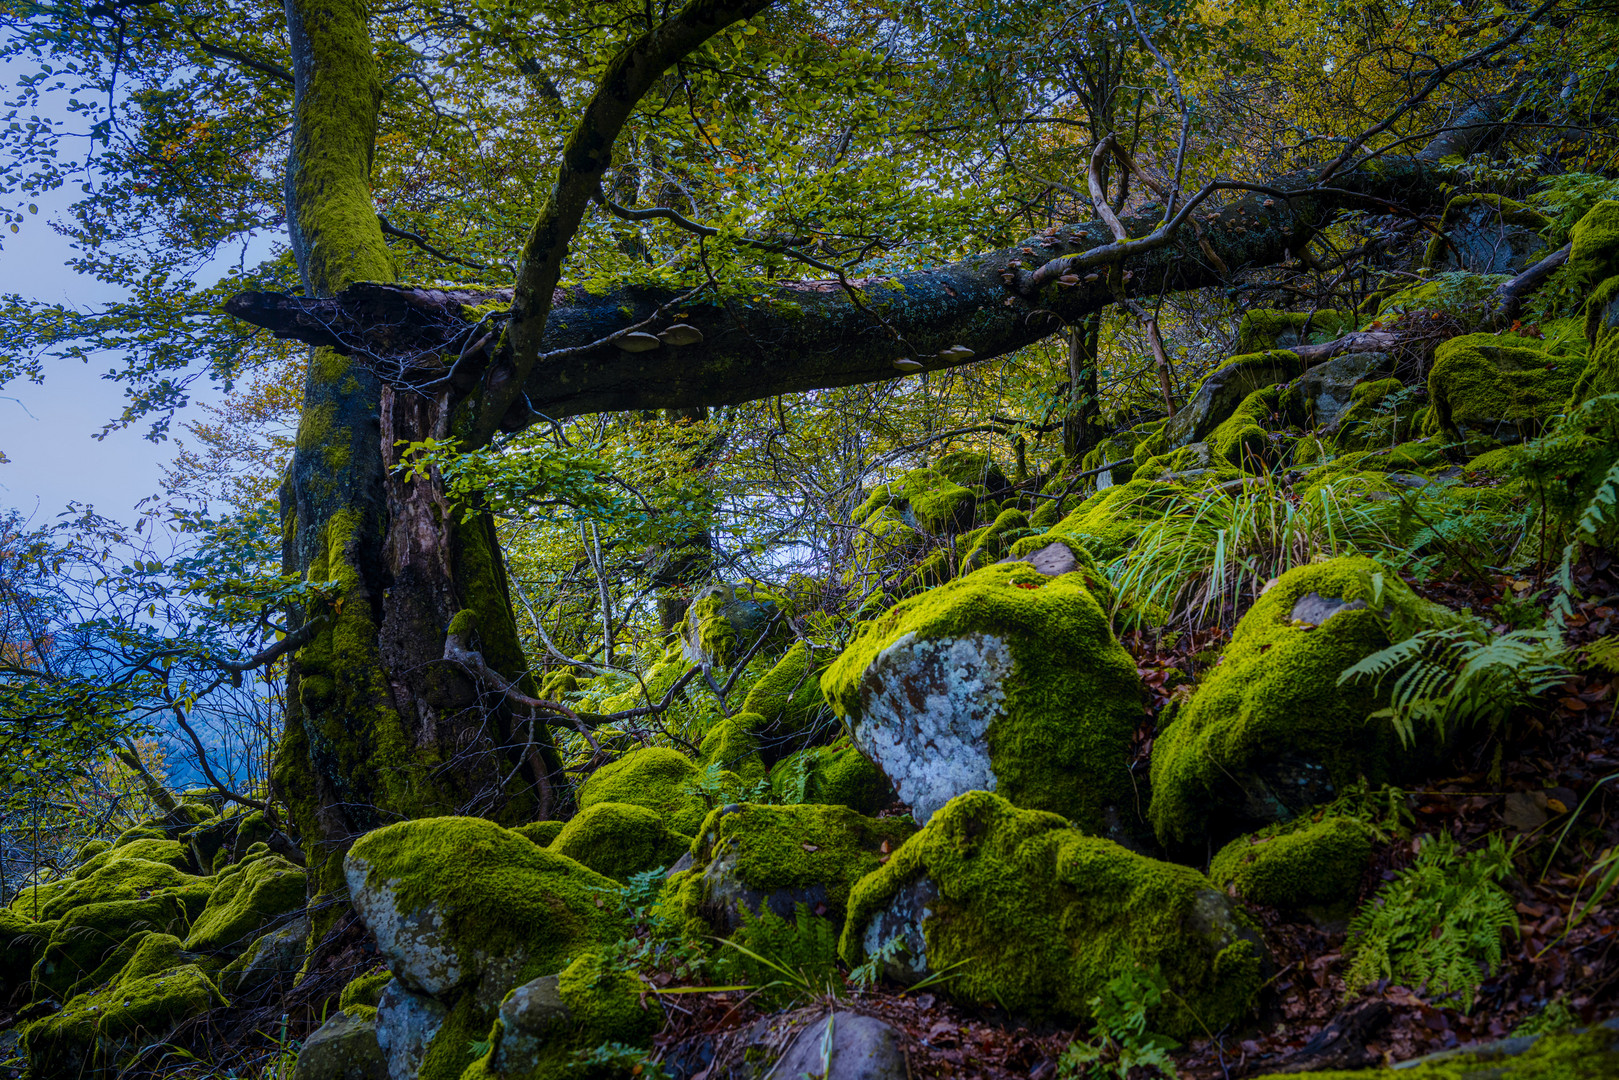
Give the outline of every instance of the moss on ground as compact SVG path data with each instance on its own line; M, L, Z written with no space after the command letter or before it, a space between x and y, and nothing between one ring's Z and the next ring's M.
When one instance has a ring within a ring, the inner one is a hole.
M1606 1080L1619 1075L1619 1035L1609 1028L1601 1027L1583 1032L1552 1034L1539 1037L1526 1050L1519 1039L1476 1047L1460 1047L1420 1062L1401 1063L1399 1080ZM1393 1077L1393 1071L1385 1069L1331 1070L1308 1074L1316 1080L1374 1080L1379 1077ZM1282 1080L1282 1074L1268 1074L1255 1080Z
M860 881L853 891L839 952L850 965L863 962L889 923L879 917L924 877L931 885L921 923L926 972L953 972L941 985L951 996L1041 1018L1083 1020L1108 980L1138 965L1161 970L1173 992L1150 1020L1150 1029L1178 1037L1219 1028L1244 1016L1262 982L1256 929L1195 870L1135 854L1110 841L1086 835L1058 815L1017 808L995 794L974 791L954 799L880 868Z
M36 1080L73 1080L102 1071L110 1073L134 1051L164 1039L180 1021L228 1004L200 967L190 964L116 981L100 992L75 996L59 1012L21 1027L22 1047L29 1061L28 1075Z

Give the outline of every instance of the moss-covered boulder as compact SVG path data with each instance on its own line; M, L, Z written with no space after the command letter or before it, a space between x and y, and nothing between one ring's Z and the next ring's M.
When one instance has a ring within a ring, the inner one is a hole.
M829 649L814 649L808 641L797 641L775 665L753 685L743 703L742 712L758 715L763 721L754 734L766 764L773 764L794 741L814 729L818 720L829 715L820 687L820 675L830 658Z
M717 769L732 784L752 785L763 779L767 773L764 752L770 752L773 761L791 743L773 736L771 726L762 715L747 710L714 721L704 734L699 746L699 760L704 776L712 769Z
M1339 356L1308 368L1285 388L1280 401L1282 410L1290 421L1302 427L1336 430L1352 406L1361 387L1392 368L1393 359L1389 354L1377 352L1355 352Z
M843 736L830 745L806 748L779 761L771 770L769 777L771 787L777 798L786 803L815 803L847 806L859 813L870 815L888 807L894 800L896 794L882 770L862 754L849 738Z
M1414 433L1420 410L1415 402L1402 395L1404 385L1396 378L1369 380L1354 387L1348 403L1333 425L1339 449L1366 449L1391 447L1405 441Z
M1131 737L1142 717L1136 665L1114 637L1104 612L1079 571L1050 578L1026 562L993 565L899 604L861 627L851 644L821 679L828 700L849 725L855 742L886 774L902 800L922 822L957 794L978 789L998 791L1017 804L1063 813L1093 829L1104 829L1110 808L1122 805L1131 791L1126 762Z
M415 992L450 999L465 991L491 1010L512 986L562 967L583 949L617 939L624 927L615 905L597 902L618 890L616 882L496 824L477 818L445 817L404 822L368 833L354 844L343 865L352 901L394 975Z
M1316 821L1301 819L1269 827L1231 842L1217 853L1209 868L1210 879L1233 895L1252 902L1285 909L1340 908L1353 903L1361 879L1370 858L1375 834L1364 822L1349 816L1331 815Z
M1296 378L1304 372L1304 365L1295 353L1281 349L1234 356L1206 376L1190 400L1154 434L1136 447L1135 456L1138 464L1148 457L1160 455L1194 442L1208 442L1214 446L1216 434L1256 392Z
M1045 538L1069 540L1089 553L1099 563L1111 563L1133 545L1145 526L1160 518L1164 507L1184 492L1173 484L1144 479L1135 479L1107 487L1086 498L1046 532ZM1031 540L1025 540L1013 545L1014 554Z
M596 803L580 812L567 823L550 846L550 850L574 860L596 872L620 882L627 882L632 875L648 870L673 865L690 846L692 837L671 830L659 814L644 807L623 803Z
M22 890L13 901L10 909L42 921L56 919L77 907L120 900L136 899L154 892L199 882L196 877L168 864L135 857L120 857L125 848L116 848L101 855L80 870L85 875L64 878ZM170 841L141 841L141 843L171 846L184 857L184 847Z
M358 976L345 985L339 996L339 1007L361 1016L374 1015L384 989L393 978L392 973L384 969Z
M100 1073L109 1075L137 1049L163 1040L181 1021L227 1004L223 997L199 966L188 964L157 973L116 980L99 992L76 995L57 1013L23 1026L22 1045L29 1063L28 1075L37 1080L76 1080Z
M647 1047L662 1023L662 1009L655 999L648 1000L644 985L636 975L600 953L586 953L558 974L543 977L515 988L500 1005L499 1018L491 1033L488 1052L462 1074L462 1080L540 1080L563 1076L623 1076L622 1071L603 1068L595 1070L579 1065L575 1055L609 1042L624 1047Z
M1277 460L1280 450L1277 438L1272 435L1273 418L1280 417L1283 406L1281 387L1272 386L1257 390L1245 397L1232 413L1209 434L1207 441L1212 453L1233 465L1249 471L1261 471Z
M1544 421L1564 409L1584 366L1574 359L1550 356L1535 346L1533 340L1512 334L1471 334L1448 340L1437 349L1429 377L1429 392L1437 425L1454 439L1471 432L1511 440L1536 433Z
M843 806L806 804L782 806L739 804L717 809L708 818L692 847L693 867L672 878L668 889L681 920L699 932L728 932L741 925L741 910L791 917L800 903L807 905L812 915L841 920L852 885L880 864L917 829L907 818L872 819Z
M162 826L161 820L139 824L128 829L118 835L114 840L112 846L116 848L142 840L170 840L169 831Z
M29 980L32 969L44 953L55 928L56 922L38 922L7 909L0 909L0 1008L4 1008Z
M1002 492L1010 485L1002 467L984 452L961 450L946 453L931 463L930 467L934 472L955 484L970 489L982 486L991 492Z
M206 906L191 928L185 947L192 950L233 956L248 948L257 933L276 921L302 910L305 905L307 874L303 869L277 855L268 856L230 867L220 874Z
M702 778L702 771L684 753L668 747L647 747L630 751L618 760L598 769L579 786L576 796L581 811L602 803L625 803L652 809L675 831L694 835L710 807L694 788Z
M688 606L683 634L685 656L694 664L727 666L745 655L764 635L783 633L782 618L791 607L785 599L755 584L744 583L736 585L712 585L701 591Z
M957 577L1002 560L1016 542L1044 531L1032 527L1026 514L1021 509L1002 510L991 523L957 538L956 547L958 559Z
M514 828L514 831L543 847L548 847L556 838L565 826L565 822L558 820L548 820L525 824Z
M1082 1020L1108 980L1137 965L1161 970L1172 991L1148 1026L1176 1037L1217 1028L1243 1017L1261 984L1262 953L1256 928L1205 877L1190 868L1146 858L1105 839L1086 835L1057 814L1019 809L997 795L975 791L955 799L852 892L840 950L847 963L858 964L887 947L888 974L905 982L948 971L953 974L940 984L953 997L1042 1018Z
M1225 836L1293 816L1310 806L1330 800L1344 785L1362 777L1381 784L1407 775L1428 757L1423 748L1404 749L1391 724L1367 719L1383 704L1368 683L1338 684L1341 672L1390 643L1384 619L1391 616L1410 626L1454 624L1457 615L1417 597L1408 586L1369 558L1351 557L1296 568L1278 578L1239 623L1221 660L1154 743L1151 770L1153 793L1148 815L1160 840L1167 844L1201 842L1206 835Z
M125 965L147 933L182 935L188 932L189 919L185 904L172 889L143 898L88 904L73 908L56 921L49 940L33 970L34 996L53 995L62 1001L73 991L108 979Z

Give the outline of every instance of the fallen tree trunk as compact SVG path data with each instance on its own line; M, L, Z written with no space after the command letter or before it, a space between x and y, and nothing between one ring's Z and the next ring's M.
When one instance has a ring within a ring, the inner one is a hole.
M1443 205L1446 168L1426 152L1338 174L1329 188L1315 184L1308 170L1261 185L1213 213L1188 219L1172 240L1150 250L1110 253L1118 245L1101 221L1049 230L1014 247L941 266L850 283L861 293L858 305L839 281L782 282L759 294L718 299L666 290L620 289L599 296L559 289L547 323L545 352L500 426L515 431L543 415L556 418L606 411L730 404L781 394L885 380L908 370L939 370L1008 354L1127 297L1225 284L1234 272L1284 261L1345 209L1367 207L1417 213ZM231 299L227 311L278 336L328 346L358 357L394 385L464 394L502 362L503 308L512 293L360 283L329 299L246 292ZM1150 233L1158 219L1141 215L1126 223L1132 235Z

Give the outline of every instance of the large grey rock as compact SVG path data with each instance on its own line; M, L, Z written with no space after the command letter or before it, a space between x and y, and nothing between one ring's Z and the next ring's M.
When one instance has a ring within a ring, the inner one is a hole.
M1391 371L1392 361L1388 354L1375 352L1357 352L1346 354L1307 369L1297 381L1296 388L1301 397L1310 422L1322 428L1332 428L1351 403L1355 386L1375 374Z
M301 1048L293 1074L293 1080L388 1080L389 1073L378 1039L376 1019L352 1016L340 1010L306 1040Z
M781 606L772 598L752 595L743 587L719 584L710 586L697 594L688 608L682 641L684 653L690 662L704 666L723 665L748 651L761 635L769 631L779 612ZM728 643L727 648L715 652L705 644L705 638L713 639L712 624L720 620L729 624L729 633L720 636Z
M1536 228L1504 221L1498 209L1481 197L1457 212L1447 211L1444 231L1447 243L1438 250L1431 268L1440 271L1462 270L1482 274L1516 274L1529 267L1534 261L1533 256L1547 251L1545 239Z
M443 1025L449 1010L435 998L411 992L396 978L387 984L379 999L375 1021L376 1039L384 1059L389 1080L416 1080L419 1067L427 1046Z
M907 1080L909 1073L899 1034L889 1025L877 1018L850 1012L835 1012L801 1032L768 1075L769 1080L795 1080L807 1076L830 1080Z

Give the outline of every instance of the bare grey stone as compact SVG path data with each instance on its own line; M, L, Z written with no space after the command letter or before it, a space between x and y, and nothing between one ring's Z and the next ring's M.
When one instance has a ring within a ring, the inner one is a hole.
M1389 354L1374 352L1356 352L1346 354L1307 369L1297 381L1296 386L1315 425L1332 430L1351 403L1355 386L1372 375L1392 369Z
M839 1011L803 1030L768 1074L768 1080L795 1080L807 1076L830 1080L907 1080L909 1073L899 1035L891 1026L876 1018L856 1013Z
M1297 600L1290 613L1290 620L1295 623L1302 623L1314 626L1320 626L1336 615L1348 611L1363 610L1369 607L1364 600L1346 601L1340 598L1323 597L1315 591L1307 592Z
M938 890L932 879L924 875L900 888L888 905L874 914L863 932L862 942L867 958L884 955L881 974L884 978L903 985L912 985L928 974L927 946L922 927L938 895ZM899 942L899 949L889 951L890 942Z
M1046 546L1022 556L1010 556L1001 560L1002 563L1022 561L1029 563L1035 570L1046 576L1054 577L1077 570L1079 564L1070 547L1063 542L1054 541Z
M1003 683L1012 670L1012 655L1004 639L974 632L955 638L919 639L914 633L901 636L879 654L862 677L861 718L853 733L856 744L887 774L902 802L911 808L917 820L924 823L951 798L968 791L997 789L986 737L989 726L1003 710L1005 697Z
M449 1009L434 998L412 992L396 977L383 990L377 1007L376 1036L385 1061L389 1080L416 1080L418 1070L427 1046L443 1025Z
M536 1068L540 1051L569 1020L570 1012L560 993L558 975L554 974L533 980L514 989L499 1006L500 1034L492 1050L490 1064L495 1074L525 1073Z
M346 1012L339 1011L306 1040L300 1050L293 1074L293 1080L387 1080L389 1073L378 1039L378 1028L374 1019L351 1016Z

